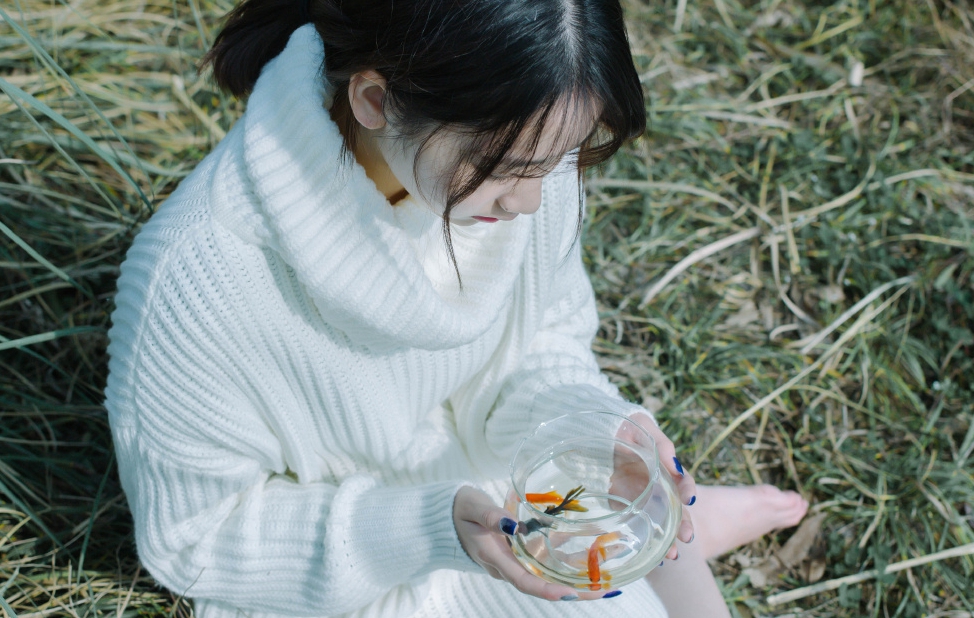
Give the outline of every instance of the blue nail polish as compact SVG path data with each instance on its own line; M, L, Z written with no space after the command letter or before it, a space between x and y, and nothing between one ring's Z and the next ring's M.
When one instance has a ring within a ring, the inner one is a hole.
M673 459L675 465L678 472L681 476L685 475L684 469L679 461L675 456Z
M691 538L686 542L689 544L693 542L695 537L695 533L694 531L691 535Z
M571 594L573 595L566 595L561 597L560 600L563 601L573 601L578 599L579 597L576 595Z
M696 501L696 497L695 495L691 497L692 498L688 501L687 505L690 506L694 505Z
M622 594L622 590L615 590L605 594L602 598L604 599L616 597Z
M512 519L504 517L500 522L500 527L501 531L510 536L514 535L517 529L518 523Z
M659 567L665 566L664 565L665 560L662 560L659 565Z

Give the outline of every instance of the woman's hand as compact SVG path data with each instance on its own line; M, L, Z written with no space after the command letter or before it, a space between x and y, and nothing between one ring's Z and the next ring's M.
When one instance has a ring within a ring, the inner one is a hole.
M654 440L660 461L665 471L671 475L677 487L682 505L682 520L676 538L685 543L691 542L694 535L693 526L688 507L696 502L696 485L690 474L683 469L675 455L675 447L649 415L637 412L628 418L647 431ZM646 470L642 460L627 462L625 457L617 457L616 473L620 478L613 478L613 487L622 491L617 495L626 495L625 486L627 479L640 488L645 487L645 476ZM638 444L646 440L641 434L624 424L621 428L617 436L621 441ZM680 555L674 542L665 557L674 560Z
M461 545L471 559L484 568L487 573L497 579L509 582L522 593L552 601L600 599L606 595L606 591L588 592L566 586L547 582L526 570L513 555L509 538L514 535L517 525L514 515L496 505L486 493L468 486L460 489L456 495L453 508L453 519Z

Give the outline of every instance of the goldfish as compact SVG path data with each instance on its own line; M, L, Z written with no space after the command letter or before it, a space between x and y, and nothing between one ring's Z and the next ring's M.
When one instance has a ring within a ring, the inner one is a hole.
M556 515L564 511L586 512L589 510L580 504L577 499L584 491L584 487L580 486L570 490L564 498L557 491L551 491L543 493L525 493L525 500L532 504L550 505L543 510L546 515ZM535 517L525 522L521 522L519 529L523 534L528 535L550 526L550 522L543 522Z
M557 504L563 501L563 497L558 493L554 491L550 491L545 493L529 493L525 494L525 497L528 502L536 504Z
M588 588L591 590L599 590L604 586L600 583L604 580L607 585L611 578L608 573L602 574L600 563L606 559L607 553L605 545L621 538L620 532L613 532L599 535L589 548L587 557L588 577L591 583Z
M560 512L564 511L587 512L588 509L580 504L576 498L584 491L584 487L577 487L569 491L567 497L562 497L557 491L551 491L543 493L526 493L525 498L529 503L536 504L543 504L552 505L544 510L548 515L554 515Z

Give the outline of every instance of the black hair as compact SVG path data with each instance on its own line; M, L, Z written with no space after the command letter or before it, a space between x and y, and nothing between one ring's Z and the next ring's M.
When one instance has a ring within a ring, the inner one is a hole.
M324 43L325 77L337 90L331 112L346 140L346 152L353 149L357 126L345 95L352 74L372 69L386 79L384 110L396 120L395 126L406 137L419 137L424 147L437 132L448 128L468 136L447 186L443 228L455 268L448 220L452 208L503 167L505 158L523 134L536 146L545 123L558 120L552 114L581 111L590 115L595 127L580 145L578 155L579 170L605 161L627 140L642 135L646 126L643 93L633 64L619 0L245 0L231 12L201 66L212 62L216 83L238 97L248 95L265 64L283 50L292 32L310 19ZM508 175L530 175L535 172L527 168L503 170Z

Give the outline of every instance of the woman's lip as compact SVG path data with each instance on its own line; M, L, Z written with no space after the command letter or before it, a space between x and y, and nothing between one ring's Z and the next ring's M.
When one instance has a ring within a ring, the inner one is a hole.
M514 220L517 216L517 214L515 214L508 218L499 218L480 216L471 217L479 221L485 222L492 223L499 221L510 221Z

